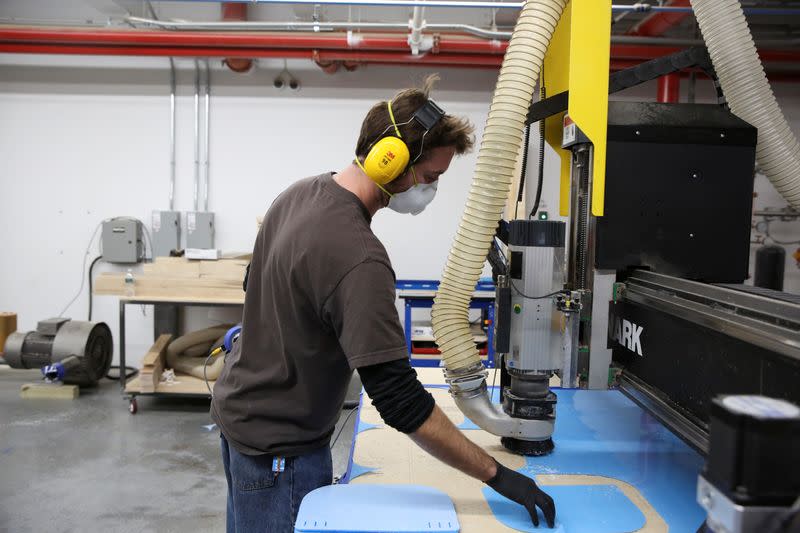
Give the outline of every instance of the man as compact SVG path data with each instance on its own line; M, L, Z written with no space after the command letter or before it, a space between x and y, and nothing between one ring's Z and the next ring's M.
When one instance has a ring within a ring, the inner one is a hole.
M242 332L215 386L211 412L221 431L222 456L228 485L227 532L291 533L301 500L309 492L333 481L329 441L339 415L352 370L357 369L367 392L386 424L409 435L423 449L447 464L483 482L528 509L534 524L538 525L537 505L552 528L555 512L553 501L530 479L504 467L466 438L447 418L419 382L410 366L403 332L395 306L395 276L384 247L369 228L372 216L383 207L417 215L434 197L438 178L447 170L454 155L468 152L472 146L472 127L467 121L445 114L427 98L435 78L430 77L423 88L402 91L389 102L376 103L363 122L353 163L339 172L301 180L282 193L268 210L258 235L247 280Z

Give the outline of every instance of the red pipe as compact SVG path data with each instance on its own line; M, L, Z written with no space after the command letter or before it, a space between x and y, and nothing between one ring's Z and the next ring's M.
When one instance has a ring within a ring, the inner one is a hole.
M239 3L225 3L221 4L222 18L223 21L245 21L248 17L248 5L243 2ZM252 68L253 64L252 59L241 58L237 57L230 57L222 60L233 72L243 73L247 72Z
M416 65L420 66L498 68L502 61L502 57L477 54L433 54L422 56L415 56L409 53L403 54L388 51L328 50L277 49L251 48L236 49L236 54L244 57L313 59L315 50L320 62L340 61L351 63L374 63ZM231 57L231 51L227 49L207 48L180 48L121 46L94 46L60 45L56 47L49 45L25 44L0 44L0 52L13 53L95 55L155 56L194 57Z
M658 77L657 96L657 101L661 103L678 103L680 96L680 76L675 73Z
M152 30L79 30L67 28L4 28L0 29L0 46L13 43L21 43L45 45L69 44L82 46L91 45L103 45L137 47L204 49L215 48L228 50L237 57L242 57L242 51L257 48L282 49L300 49L375 50L409 52L406 34L399 34L395 37L374 34L349 42L345 34L332 35L265 33L189 32ZM436 48L438 52L503 55L508 43L471 38L450 38L440 37ZM626 59L647 60L673 53L682 49L676 46L611 44L611 55L612 59ZM764 62L800 62L800 52L793 50L764 50L759 53ZM145 55L157 55L152 52ZM54 46L54 53L59 53Z
M659 12L648 16L627 32L629 35L650 36L661 36L669 30L678 25L684 20L692 14L689 12ZM682 7L690 6L690 0L672 0L666 3L667 6Z
M499 67L508 44L474 38L438 36L434 49L420 56L410 55L406 34L386 35L370 34L350 42L344 34L322 35L308 34L262 33L189 32L154 30L103 30L91 29L11 27L0 27L0 52L17 53L203 57L243 58L268 57L317 59L324 64L336 60L348 61L351 67L360 62L488 68ZM682 48L671 46L653 46L613 44L611 48L611 70L618 70L651 59L676 52ZM759 52L763 62L800 63L800 53L793 50L763 50ZM784 79L793 75L789 73L781 75ZM312 57L315 50L319 52L316 58Z
M0 43L14 42L53 44L104 45L119 45L149 47L181 47L226 48L231 49L265 47L280 49L291 49L295 48L340 49L357 48L361 49L410 51L406 36L396 38L381 36L360 37L351 47L345 34L328 35L273 33L182 32L178 31L144 30L92 30L17 28L2 28L0 32ZM488 52L492 53L496 50L483 47Z

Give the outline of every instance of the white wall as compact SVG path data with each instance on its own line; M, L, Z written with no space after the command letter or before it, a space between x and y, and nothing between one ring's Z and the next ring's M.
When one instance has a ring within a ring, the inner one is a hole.
M0 262L0 308L18 312L20 330L33 329L38 319L57 315L80 286L84 251L97 223L108 216L131 215L148 222L151 210L168 208L169 144L168 60L162 59L46 57L0 55L0 230L6 259ZM400 88L419 83L429 71L371 66L330 76L307 62L289 63L289 68L302 84L300 92L274 90L272 80L283 67L283 62L263 62L255 72L244 76L229 72L217 63L212 74L210 210L216 213L216 245L224 251L250 251L257 230L255 218L263 214L275 196L296 179L344 167L350 161L363 115L375 101L389 97ZM386 245L399 278L439 278L467 192L474 162L474 154L456 160L441 182L436 202L417 218L380 211L372 227ZM467 116L481 130L496 72L445 69L435 98L450 113ZM193 210L194 115L192 63L182 60L179 74L176 210ZM152 339L152 316L128 308L128 361L138 362ZM117 336L117 301L115 297L95 296L95 319L106 320ZM88 294L85 289L66 316L85 318ZM189 313L193 327L207 321L208 311L194 309ZM232 320L230 313L211 313L212 318ZM97 272L116 268L100 263ZM95 243L87 260L98 254Z
M148 221L152 209L167 209L169 165L169 112L167 59L0 55L0 232L5 257L0 263L0 309L18 312L20 330L33 329L38 319L57 315L80 286L85 247L97 223L108 216L130 215ZM297 179L348 165L363 115L371 104L419 81L429 72L425 70L371 66L329 76L307 62L289 62L289 68L302 84L300 92L275 91L271 81L283 67L283 62L261 62L255 72L244 76L231 73L215 62L212 76L210 209L216 213L217 246L226 251L249 251L257 230L255 221L280 191ZM374 218L373 229L386 245L399 278L439 278L459 218L475 162L475 153L456 160L441 181L436 201L417 218L383 211ZM481 133L497 71L441 69L442 80L434 97L448 112L469 117ZM179 61L176 210L193 209L193 78L190 61ZM128 362L138 363L152 339L152 311L129 308L128 322ZM777 84L774 88L795 132L800 132L800 95L793 84ZM547 160L543 201L553 216L557 211L557 164L552 153ZM107 321L117 336L117 299L112 297L95 297L95 318ZM756 178L756 208L784 205L765 178ZM188 320L193 328L211 320L233 320L230 314L193 309ZM786 290L800 292L800 275L788 248ZM799 239L797 223L774 223L775 238ZM66 315L85 318L87 299L86 288ZM535 184L537 134L532 134L528 184ZM654 83L622 96L654 100ZM697 87L700 100L711 97L707 82ZM116 268L101 263L98 272ZM96 244L88 258L96 256Z

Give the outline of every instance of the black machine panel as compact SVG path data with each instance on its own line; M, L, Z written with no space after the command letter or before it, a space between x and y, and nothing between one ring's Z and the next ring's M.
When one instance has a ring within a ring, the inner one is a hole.
M696 322L677 317L668 313L630 301L609 304L609 347L613 349L613 359L615 363L681 408L703 422L708 422L712 397L719 394L757 394L784 399L800 405L800 360L781 355L706 327Z
M750 228L757 130L717 105L609 102L605 206L605 216L597 218L595 264L599 269L622 270L634 267L642 267L668 275L707 282L740 283L748 277Z

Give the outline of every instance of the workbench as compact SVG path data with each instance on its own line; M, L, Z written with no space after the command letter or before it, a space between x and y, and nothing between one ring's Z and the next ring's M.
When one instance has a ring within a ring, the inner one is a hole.
M536 458L513 455L501 446L499 438L477 428L457 408L448 392L440 369L417 368L420 380L433 395L438 405L466 436L508 467L534 478L545 491L555 492L580 487L611 488L637 512L642 525L631 529L646 532L694 532L703 521L705 514L695 500L697 476L704 462L701 456L617 390L598 391L553 388L559 398L554 438L556 449L551 455ZM343 482L358 484L413 484L436 488L447 493L454 502L462 533L509 533L516 531L500 522L490 508L482 483L444 465L419 448L406 436L384 425L364 392L356 423L350 466ZM573 525L581 520L582 506L578 500L575 505L558 507L556 524L559 531L603 531L598 524ZM573 522L568 528L564 523L564 519ZM494 381L491 372L487 383ZM541 527L530 531L549 530Z
M396 280L397 297L404 301L404 328L407 347L412 366L419 367L439 367L441 359L440 354L437 349L424 354L414 349L412 341L417 340L412 334L412 317L413 309L432 307L439 284L439 280ZM495 287L492 281L482 279L477 285L470 304L470 308L480 310L486 322L486 354L482 359L485 367L490 368L495 367L494 350ZM433 341L432 337L424 340Z
M127 380L120 379L123 396L129 401L129 410L133 415L138 411L137 396L204 398L210 398L211 394L205 381L196 377L184 374L176 374L175 380L168 382L160 382L156 384L154 390L145 390L140 381L142 373ZM167 304L185 306L220 307L241 307L244 302L244 292L240 297L220 297L192 298L184 296L165 296L156 298L148 297L119 297L119 358L122 377L125 373L126 361L126 306L131 305L152 305Z

